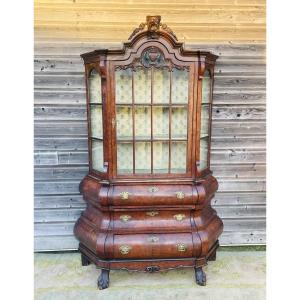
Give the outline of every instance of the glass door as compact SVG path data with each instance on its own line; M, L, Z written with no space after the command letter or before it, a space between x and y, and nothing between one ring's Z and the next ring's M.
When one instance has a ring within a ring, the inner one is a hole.
M134 69L130 68L124 69L116 68L115 73L116 138L117 164L117 175L129 175L134 174L138 175L159 174L187 174L187 158L188 138L189 70L186 68L176 69L149 67L151 68L137 67Z

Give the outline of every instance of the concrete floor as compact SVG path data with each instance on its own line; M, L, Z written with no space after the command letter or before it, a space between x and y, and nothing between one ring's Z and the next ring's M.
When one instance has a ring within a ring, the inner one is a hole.
M80 254L76 253L48 254L39 253L35 254L35 300L53 299L58 300L64 299L81 300L87 299L124 300L166 300L170 299L175 300L203 299L216 300L220 299L224 300L247 299L256 300L265 299L265 270L266 264L264 251L218 251L216 262L210 262L204 269L207 275L207 284L204 288L195 284L193 269L182 269L150 274L144 273L129 273L125 271L110 271L110 288L99 291L96 284L100 271L93 266L81 267Z

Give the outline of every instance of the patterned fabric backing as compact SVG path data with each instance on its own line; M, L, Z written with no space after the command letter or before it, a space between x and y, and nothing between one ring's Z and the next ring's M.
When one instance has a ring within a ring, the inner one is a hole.
M134 95L135 103L150 103L151 101L151 71L150 69L146 69L142 68L144 69L137 69L137 71L133 72L134 80Z
M116 93L115 98L116 96L116 103L132 103L132 71L131 69L127 69L125 70L119 70L115 72L115 82L116 90L115 88Z
M172 75L172 103L188 103L188 76L189 74L187 70L180 70L174 69Z
M117 123L116 127L117 135L117 169L119 174L133 173L133 115L134 113L135 143L135 173L151 173L151 69L137 69L133 71L129 68L125 70L116 70L115 75L116 89L115 93L116 97L116 119ZM189 74L187 70L180 70L174 69L171 74L169 70L165 69L157 69L153 68L153 104L160 104L152 106L152 110L153 126L152 130L153 136L153 173L168 173L169 163L169 130L171 129L171 139L178 139L183 140L180 142L171 141L171 172L186 173L187 123L188 83L188 78ZM134 104L140 104L133 107L132 90L134 93ZM169 128L170 116L171 114L171 128ZM171 107L170 104L170 92L171 94ZM159 138L162 141L154 141ZM172 79L172 85L169 83Z

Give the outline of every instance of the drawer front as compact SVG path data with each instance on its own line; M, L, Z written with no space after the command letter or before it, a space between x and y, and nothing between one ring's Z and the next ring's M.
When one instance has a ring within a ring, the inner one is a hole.
M143 231L159 232L160 231L166 232L183 231L191 231L191 222L190 220L191 214L190 210L185 210L181 211L175 210L160 210L152 209L154 210L140 211L121 211L114 212L113 225L114 231L127 231L127 230L140 232Z
M178 233L176 234L153 234L119 235L114 235L114 258L119 259L138 259L161 258L176 258L193 257L193 243L192 234L186 233Z
M125 186L119 185L113 187L111 192L110 201L112 205L123 206L142 206L147 205L151 206L158 205L180 205L197 204L197 192L196 188L191 185L127 185Z

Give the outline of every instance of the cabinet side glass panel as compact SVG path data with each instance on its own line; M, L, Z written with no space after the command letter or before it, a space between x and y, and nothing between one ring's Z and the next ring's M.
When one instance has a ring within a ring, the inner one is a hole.
M88 96L89 94L89 100L90 122L90 135L91 143L90 141L91 149L91 168L102 173L105 170L103 165L104 161L103 144L103 131L102 108L101 81L101 77L97 71L93 69L90 73L88 80L89 91Z
M202 101L201 106L200 141L200 171L206 169L208 166L209 141L209 130L210 122L211 100L211 79L210 74L208 70L206 70L204 74L204 76L202 80Z

